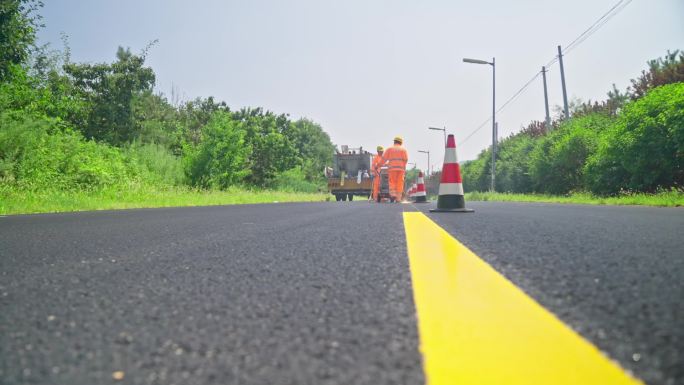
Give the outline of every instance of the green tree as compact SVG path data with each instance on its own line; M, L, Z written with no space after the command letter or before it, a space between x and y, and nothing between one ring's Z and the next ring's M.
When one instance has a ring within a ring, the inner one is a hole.
M133 101L133 111L136 136L136 141L143 143L148 143L159 144L171 149L176 155L181 155L183 143L182 137L183 132L178 110L171 106L163 95L159 94L155 94L151 91L146 91L136 96Z
M328 134L316 123L308 119L300 119L289 124L285 134L296 149L302 162L302 169L307 180L310 181L317 181L322 179L323 175L322 171L325 166L331 164L334 147Z
M630 95L632 99L637 99L645 95L650 89L664 85L673 83L684 82L684 53L678 50L671 52L669 51L664 57L648 61L649 70L644 70L638 78L631 80Z
M73 81L80 95L89 105L89 113L86 124L82 129L85 137L108 142L114 145L121 145L131 141L139 135L140 126L135 123L134 104L135 98L146 92L151 91L155 81L155 76L152 68L144 67L145 55L133 55L130 50L119 47L116 56L117 60L111 64L102 63L98 64L66 64L64 68Z
M202 131L203 138L198 146L188 148L186 157L188 176L192 185L204 188L219 188L223 189L242 182L249 172L245 167L246 160L249 155L250 149L245 143L246 132L243 128L241 123L232 119L229 112L216 111Z
M202 138L202 130L212 117L214 113L218 111L225 112L230 112L230 109L225 102L216 102L212 96L204 99L199 98L188 102L178 107L178 119L182 128L182 138L183 142L193 145L199 144Z
M43 5L41 1L31 0L2 0L0 3L0 83L10 79L15 66L25 64L29 58L30 54L35 42L36 30L41 26L39 23L41 17L35 13Z
M245 142L252 149L247 162L250 172L247 182L260 187L273 187L277 175L294 167L301 164L301 159L293 143L285 134L289 128L290 122L286 115L276 115L271 112L265 112L260 108L251 109L245 108L232 114L234 120L242 123L246 132Z

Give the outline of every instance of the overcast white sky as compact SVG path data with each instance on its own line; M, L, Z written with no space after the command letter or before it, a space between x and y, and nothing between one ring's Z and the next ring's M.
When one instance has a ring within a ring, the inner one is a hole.
M39 34L40 40L61 48L60 32L68 34L74 61L100 62L113 60L117 46L122 45L138 52L152 39L160 39L149 55L148 64L156 70L158 90L169 96L173 83L186 100L210 95L225 101L234 109L246 106L260 106L278 113L289 113L292 118L307 117L321 124L335 143L372 148L379 144L388 146L395 135L403 135L412 161L425 168L427 158L416 150L431 150L434 168L442 167L443 147L441 132L427 131L428 126L446 126L449 133L456 134L457 143L491 115L491 67L461 63L464 56L497 61L497 100L499 106L556 55L556 46L568 44L615 4L618 0L547 0L489 1L443 0L421 1L389 0L378 1L274 0L227 1L133 0L48 0L42 12L46 26ZM569 97L601 100L614 82L621 90L646 67L646 61L664 55L668 49L684 49L684 0L635 0L564 59ZM532 119L543 120L544 113L541 77L530 88L498 116L500 138L510 135ZM472 159L491 143L491 126L487 125L457 149L461 160ZM548 75L550 105L563 103L557 64Z

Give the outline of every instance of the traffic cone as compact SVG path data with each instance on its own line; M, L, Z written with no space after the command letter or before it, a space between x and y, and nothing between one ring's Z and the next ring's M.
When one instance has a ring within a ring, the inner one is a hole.
M430 209L430 212L474 212L474 210L465 208L465 203L459 164L457 160L455 139L453 134L448 135L444 161L439 188L439 192L436 209Z
M416 203L426 203L427 201L426 197L426 193L424 181L424 176L422 171L419 171L419 173L417 179L417 185L416 190L414 194L414 199Z

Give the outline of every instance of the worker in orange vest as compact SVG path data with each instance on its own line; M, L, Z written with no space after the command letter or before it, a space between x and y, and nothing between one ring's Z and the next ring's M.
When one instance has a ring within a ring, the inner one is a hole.
M383 154L384 150L383 146L377 146L377 155L374 156L372 163L372 169L374 180L373 178L372 198L375 202L377 200L380 188L381 178L380 173L380 169L384 163L383 158Z
M401 200L404 188L404 184L405 170L408 159L407 151L403 146L403 141L402 137L398 136L394 138L394 145L383 152L383 163L386 163L389 169L388 172L391 201L399 201Z

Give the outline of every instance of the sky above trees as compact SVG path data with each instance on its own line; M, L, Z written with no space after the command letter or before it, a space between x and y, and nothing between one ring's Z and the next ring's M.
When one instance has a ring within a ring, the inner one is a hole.
M147 61L157 74L156 90L179 102L209 96L226 101L234 110L244 106L260 106L278 113L291 113L291 118L308 117L320 123L335 143L369 148L389 144L395 135L403 135L412 160L424 169L427 158L416 150L431 150L432 163L439 169L443 152L441 133L426 130L428 126L446 126L459 142L491 115L491 68L461 63L464 56L489 60L496 56L498 106L513 94L556 54L556 46L568 44L615 4L618 0L536 1L357 1L340 2L308 0L289 1L261 0L247 2L150 0L146 1L121 0L114 2L64 0L46 2L42 13L46 26L39 34L39 40L61 50L61 33L67 34L73 62L111 62L119 44L139 53L151 40L160 40L148 53ZM634 0L607 24L566 56L565 65L569 97L603 100L614 82L622 90L645 68L647 61L664 55L667 50L684 49L684 3L680 0ZM498 116L500 137L517 131L531 120L544 119L542 83L540 78ZM460 159L472 159L492 142L489 124L459 146ZM563 103L557 64L548 73L550 105Z

